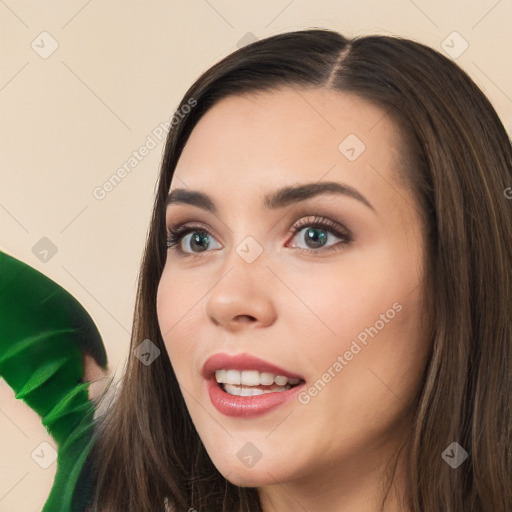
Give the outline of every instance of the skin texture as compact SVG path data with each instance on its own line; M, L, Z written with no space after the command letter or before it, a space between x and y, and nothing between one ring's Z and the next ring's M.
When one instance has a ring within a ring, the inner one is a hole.
M397 175L400 140L396 126L384 110L356 96L325 89L285 89L222 99L196 125L180 158L170 189L188 188L209 194L218 208L217 216L191 205L173 204L167 208L167 226L199 223L211 233L207 252L202 252L187 234L179 246L189 254L180 257L176 249L169 249L157 296L158 323L192 420L212 460L223 476L236 485L258 487L265 511L336 510L340 512L377 511L383 494L381 473L410 428L410 403L417 391L428 353L424 300L425 238L411 193L398 185ZM303 376L309 388L348 350L363 330L375 325L393 306L402 308L379 329L350 361L306 405L294 400L254 419L230 418L217 411L210 402L200 370L207 358L216 352L249 353ZM375 211L351 197L325 194L275 211L264 209L262 196L281 187L320 181L334 181L351 185L368 199ZM307 243L307 223L293 236L289 230L298 220L318 216L347 227L354 240L345 247L331 231L323 247ZM248 235L257 240L264 252L250 265L235 250ZM350 134L355 134L367 147L351 162L337 147ZM249 469L237 457L237 452L249 441L262 453L261 459ZM402 488L400 470L384 511L404 511L395 498L395 491Z

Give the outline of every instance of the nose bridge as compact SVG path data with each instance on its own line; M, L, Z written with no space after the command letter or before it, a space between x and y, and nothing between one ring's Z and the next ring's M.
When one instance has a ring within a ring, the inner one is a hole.
M247 236L230 248L224 264L222 275L225 277L221 280L229 287L234 286L241 289L236 293L255 295L265 291L261 284L269 272L266 266L267 262L266 254L261 243L251 236Z
M206 304L206 313L215 324L230 325L248 317L260 323L268 324L273 319L275 314L273 301L271 297L272 291L267 284L269 271L266 266L267 261L263 246L253 236L247 236L239 243L233 245L227 256L217 283L210 292Z
M241 266L243 270L251 274L258 270L258 272L268 271L262 263L267 260L264 247L265 239L265 235L262 229L262 222L258 215L247 213L252 211L251 205L247 204L245 209L238 211L234 217L234 221L229 223L230 232L229 239L230 246L229 253L226 257L226 268L236 267Z

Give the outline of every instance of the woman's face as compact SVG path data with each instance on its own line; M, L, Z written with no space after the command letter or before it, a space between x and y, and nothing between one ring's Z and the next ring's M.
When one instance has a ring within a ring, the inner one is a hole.
M397 128L385 111L359 97L325 89L288 89L223 99L208 111L195 127L179 160L169 191L181 190L207 195L211 204L177 195L167 208L167 227L194 226L173 248L169 249L157 296L159 326L191 417L212 461L225 478L238 485L263 487L288 482L311 482L314 475L325 483L331 475L359 483L395 452L410 423L408 406L419 386L428 351L423 299L425 258L423 233L412 194L397 183L400 143ZM339 187L317 195L291 192L293 187L322 185L329 181ZM215 354L252 356L265 362L220 357L205 363ZM283 379L278 377L280 372L300 382L287 391ZM241 396L236 378L253 385L242 392L255 396ZM224 389L215 381L215 369L221 378L234 379ZM281 190L268 205L263 199Z

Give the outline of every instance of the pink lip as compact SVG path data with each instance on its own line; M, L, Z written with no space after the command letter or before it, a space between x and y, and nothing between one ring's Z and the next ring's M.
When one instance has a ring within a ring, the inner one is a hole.
M279 406L292 400L305 386L304 382L300 383L292 388L288 390L253 396L235 396L225 392L214 378L206 381L207 390L210 400L214 407L221 413L227 416L249 418L266 413Z
M209 357L203 366L201 373L206 380L207 392L214 407L222 414L233 417L243 417L247 418L266 413L278 406L290 401L298 394L305 384L304 380L300 375L290 372L268 362L248 354L240 354L233 356L222 353ZM261 372L270 372L274 374L302 380L302 382L288 390L247 397L235 396L225 392L215 378L215 372L218 369L257 370Z
M204 364L201 373L205 379L214 378L215 370L222 369L253 370L257 370L261 372L270 372L276 375L281 375L290 378L296 378L304 380L302 376L288 371L260 358L244 353L235 355L231 355L223 353L218 353L208 358Z

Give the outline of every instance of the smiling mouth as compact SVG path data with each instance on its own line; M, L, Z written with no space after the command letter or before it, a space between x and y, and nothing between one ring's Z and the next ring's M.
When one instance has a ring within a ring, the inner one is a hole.
M291 378L281 375L277 375L270 372L261 372L257 370L252 370L220 369L215 371L215 378L220 388L225 392L231 395L238 396L253 396L286 391L306 381L302 379L296 378Z

